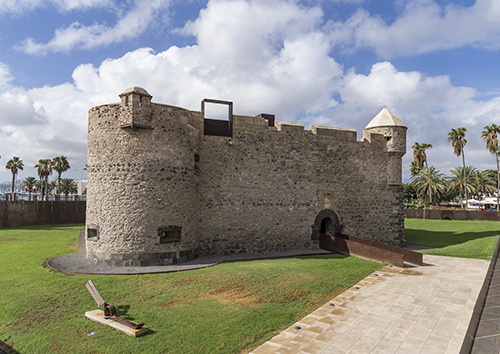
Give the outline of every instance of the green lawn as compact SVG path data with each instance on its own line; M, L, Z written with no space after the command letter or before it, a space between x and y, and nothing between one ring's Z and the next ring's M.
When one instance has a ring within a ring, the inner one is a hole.
M420 251L425 254L466 258L489 259L492 255L500 235L500 223L491 221L473 221L405 219L405 225L406 239L408 243L432 247L433 249Z
M240 353L265 341L303 316L326 302L382 266L376 263L339 255L315 256L282 259L228 263L199 270L165 274L134 276L86 276L55 273L41 266L52 257L77 251L78 233L83 225L0 229L0 338L21 353L114 353ZM84 317L85 311L96 309L96 304L84 286L90 277L105 299L117 306L119 315L144 324L150 328L150 334L137 338L129 337L106 326L95 323Z

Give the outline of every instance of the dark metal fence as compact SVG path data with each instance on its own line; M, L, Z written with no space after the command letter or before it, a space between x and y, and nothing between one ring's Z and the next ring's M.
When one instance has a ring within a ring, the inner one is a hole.
M477 211L455 210L432 209L434 210L425 209L425 219L437 219L460 220L479 220L496 221L500 221L499 213L495 211ZM413 218L424 219L424 209L405 209L404 212L405 218Z
M26 226L66 224L85 224L86 202L84 201L18 201L0 201L0 228L12 228Z

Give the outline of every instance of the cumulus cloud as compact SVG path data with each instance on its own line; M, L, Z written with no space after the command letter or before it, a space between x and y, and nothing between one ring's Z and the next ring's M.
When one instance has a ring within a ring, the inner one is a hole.
M468 129L467 163L482 169L487 168L495 168L492 164L493 160L485 150L484 142L479 138L483 127L496 121L500 113L500 96L484 102L477 99L479 94L474 88L453 86L448 76L440 76L428 77L418 72L400 72L389 62L381 62L373 65L369 75L358 74L353 69L346 73L338 89L342 103L329 111L329 122L343 127L348 121L359 131L368 123L367 117L373 117L382 107L387 107L408 126L408 139L407 154L404 158L404 165L408 166L412 160L411 147L415 142L433 143L434 148L428 151L429 164L441 167L442 173L447 173L458 164L447 141L447 134L453 128L464 126ZM409 178L409 168L405 172Z
M380 57L388 59L400 56L416 55L436 51L468 46L496 50L500 49L500 3L496 0L478 0L470 7L451 4L443 8L433 0L411 0L406 2L402 12L393 23L388 23L378 16L373 16L365 10L359 10L344 22L330 22L327 27L331 30L332 41L345 50L356 50L362 48L372 48Z
M196 45L180 47L173 46L158 53L150 48L140 48L117 58L107 59L98 65L82 64L73 71L72 81L61 85L29 89L12 86L12 76L5 65L0 64L0 116L10 115L16 119L0 122L0 146L2 156L21 156L27 165L36 163L39 158L50 158L64 153L75 166L84 167L86 159L87 111L92 106L119 101L118 95L130 86L142 86L153 95L153 101L199 110L202 98L213 98L234 101L235 114L254 115L264 112L277 114L277 120L300 121L304 123L356 128L360 138L365 125L385 106L399 116L408 127L408 152L405 158L405 166L411 159L410 147L415 141L432 143L435 147L428 152L430 165L441 166L442 173L458 165L446 140L448 131L459 126L467 126L469 139L466 153L475 160L467 162L479 168L489 168L494 161L485 149L479 136L483 126L491 124L500 114L500 96L479 100L483 95L472 87L455 87L448 76L428 76L416 71L401 71L388 61L375 63L367 75L342 66L331 56L332 48L339 43L332 40L331 33L338 30L333 26L330 33L323 28L323 12L318 8L304 7L296 1L242 1L228 1L218 0L209 2L196 20L187 23L179 32L195 38ZM357 13L355 30L373 19L365 13ZM432 1L421 1L419 6L432 6Z
M9 82L13 80L13 78L7 65L0 63L0 90L6 88L9 83Z
M73 77L78 88L83 91L92 91L100 88L115 94L127 86L138 85L146 87L157 100L183 106L192 109L199 109L200 100L207 97L233 100L240 113L257 114L259 110L274 110L291 118L307 102L311 107L329 99L328 93L333 82L342 75L342 67L327 55L330 48L323 33L317 31L316 24L322 14L320 10L303 8L292 2L235 1L225 2L219 1L209 5L196 21L189 23L182 31L197 38L197 45L182 48L174 47L157 54L149 48L139 49L120 58L107 60L97 68L90 65L82 65L75 70ZM278 22L271 19L275 13L283 14ZM233 20L222 21L228 13L232 13Z
M171 0L135 0L133 7L122 15L120 11L116 11L116 7L109 7L120 16L114 26L110 26L98 23L90 25L85 25L77 21L64 28L57 29L53 38L48 43L38 43L34 38L26 38L17 48L29 54L36 55L44 55L49 52L68 52L74 49L91 49L106 46L110 44L122 42L127 39L134 38L143 33L162 12L169 4ZM96 5L96 2L79 0L67 1L59 1L69 9L73 6ZM116 4L119 10L121 8Z
M37 8L44 7L54 6L57 10L62 11L81 10L96 7L110 6L113 1L111 0L0 0L0 13L7 13L20 14L24 12L31 11Z

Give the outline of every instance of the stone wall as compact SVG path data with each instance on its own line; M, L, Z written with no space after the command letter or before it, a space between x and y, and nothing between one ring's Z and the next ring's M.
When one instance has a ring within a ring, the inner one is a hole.
M317 247L311 237L315 216L324 209L335 210L344 233L394 245L401 245L401 232L394 233L392 216L393 204L398 191L388 186L385 174L388 158L384 145L356 141L356 134L342 130L330 130L328 134L312 134L302 128L288 131L281 126L283 131L236 129L232 140L216 137L204 137L201 146L200 172L204 182L200 186L200 249L202 254L253 253Z
M81 224L85 223L85 219L86 201L0 201L0 228L13 228L27 226L47 225L58 224Z
M92 108L89 112L87 201L87 257L96 264L127 265L167 264L185 261L199 255L217 255L239 253L256 253L317 248L319 232L327 219L334 223L327 227L355 236L398 246L405 243L403 223L402 194L401 175L400 160L405 146L399 141L407 127L364 133L364 141L357 141L356 130L317 126L304 130L303 124L278 122L269 127L268 120L262 117L234 116L232 137L203 135L204 119L202 113L150 102L151 96L142 88L131 88L120 95L122 102ZM389 152L387 134L395 134Z

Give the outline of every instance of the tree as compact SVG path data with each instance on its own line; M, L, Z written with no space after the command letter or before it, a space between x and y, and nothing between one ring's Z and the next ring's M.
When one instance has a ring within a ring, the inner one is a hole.
M70 167L70 165L66 157L62 155L61 156L55 157L52 161L52 169L56 171L57 171L58 175L57 182L57 193L61 193L60 185L62 172L63 172L67 171Z
M467 166L465 172L462 167L457 167L453 170L450 170L452 176L448 178L450 191L457 195L463 201L463 194L467 195L476 193L473 177L477 170L472 166ZM468 180L463 179L466 176Z
M448 134L448 142L451 142L455 155L462 156L463 164L463 170L464 176L463 180L464 184L465 199L466 203L465 202L465 207L467 210L467 202L468 198L466 170L464 148L467 142L465 138L465 134L467 130L465 127L461 127L451 130Z
M415 161L412 161L410 164L410 173L411 177L413 177L417 176L420 172L421 168L418 167Z
M76 184L74 180L69 178L65 178L60 181L60 185L61 191L65 196L65 200L67 200L68 194L77 192L77 188Z
M477 171L473 174L471 179L473 184L476 195L480 199L484 195L490 195L496 192L496 184L497 184L495 180L487 170L482 171Z
M434 195L436 200L441 200L446 194L447 184L446 177L432 166L427 168L420 171L419 175L412 177L412 181L411 184L414 189L416 194L421 201L425 201L428 196Z
M15 180L19 170L23 170L24 166L24 164L22 160L18 157L14 157L7 162L6 167L6 168L10 170L12 174L12 181L11 196L11 200L15 200L14 187L15 189Z
M37 168L38 175L40 179L42 196L41 199L42 201L45 193L46 199L47 201L48 199L48 195L47 191L48 187L48 178L52 173L52 167L51 160L49 159L40 159L36 165L33 167Z
M21 184L23 189L28 191L29 195L29 196L28 200L31 201L31 196L32 192L35 188L36 184L36 178L31 176L30 177L26 177L22 182L22 184Z
M417 196L413 186L411 183L406 183L403 185L404 201L405 203L409 204L413 204L414 202L417 198Z
M419 144L418 142L414 142L416 143L412 146L413 150L413 155L414 161L417 167L421 170L425 167L427 172L426 174L428 178L428 182L429 186L428 190L429 196L429 200L432 206L432 194L433 190L432 186L431 175L427 161L426 149L432 148L432 144L425 143Z
M500 202L499 200L500 190L500 179L499 154L498 135L500 132L500 127L495 124L491 124L490 126L485 126L483 132L482 130L481 136L486 143L487 150L494 155L496 159L497 173L497 210L500 215L500 210L499 206Z

